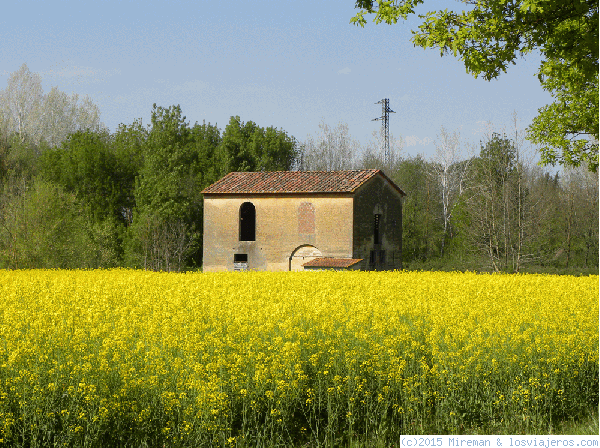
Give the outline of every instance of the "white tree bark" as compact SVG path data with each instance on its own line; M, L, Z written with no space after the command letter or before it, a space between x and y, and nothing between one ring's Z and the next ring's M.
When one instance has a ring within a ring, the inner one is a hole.
M468 169L470 157L465 160L461 145L460 134L456 131L451 134L442 126L440 133L434 143L436 148L436 153L433 159L434 172L432 173L434 178L439 185L442 198L442 218L444 230L444 236L442 243L441 251L443 256L445 241L448 235L450 227L450 221L456 200L463 190L463 186ZM461 164L458 162L465 162Z

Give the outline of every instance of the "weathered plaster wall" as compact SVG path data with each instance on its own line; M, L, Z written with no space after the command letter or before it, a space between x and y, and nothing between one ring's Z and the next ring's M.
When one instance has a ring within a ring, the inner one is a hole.
M353 258L362 258L361 269L370 270L389 270L402 268L402 195L380 176L376 176L360 187L355 194L354 205L354 237ZM381 216L379 224L380 244L374 244L374 217L377 213ZM372 263L370 259L372 251L376 251L376 262ZM385 262L380 262L380 252L385 250Z
M243 253L248 254L248 268L258 270L290 270L290 256L298 249L297 254L309 253L300 247L304 245L313 246L324 256L348 258L352 256L353 220L353 196L341 194L337 195L238 195L204 195L204 236L203 271L233 270L233 254ZM256 214L256 241L250 242L239 241L239 208L244 201L254 203ZM298 266L297 259L293 266Z

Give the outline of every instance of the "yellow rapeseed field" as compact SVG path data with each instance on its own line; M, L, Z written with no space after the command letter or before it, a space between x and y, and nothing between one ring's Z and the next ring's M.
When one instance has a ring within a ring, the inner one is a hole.
M127 270L69 271L0 271L0 446L240 446L339 445L355 438L393 440L401 433L522 432L549 433L555 419L590 409L598 404L598 276L496 275L465 273L365 272L173 274Z

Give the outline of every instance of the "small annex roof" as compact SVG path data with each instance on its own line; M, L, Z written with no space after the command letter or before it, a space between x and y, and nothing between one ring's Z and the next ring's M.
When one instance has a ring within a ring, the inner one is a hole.
M321 258L316 258L308 262L303 264L304 267L310 267L333 268L348 268L361 261L363 259L340 258L323 257Z
M263 172L231 172L202 191L203 194L261 194L284 193L352 193L370 179L377 175L381 175L396 189L404 196L404 192L397 187L381 170L366 170L324 171L285 171Z

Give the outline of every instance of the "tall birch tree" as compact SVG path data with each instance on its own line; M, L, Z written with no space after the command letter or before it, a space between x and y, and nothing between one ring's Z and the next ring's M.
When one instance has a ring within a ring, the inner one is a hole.
M88 96L81 98L76 94L69 95L54 87L45 95L43 91L41 76L30 71L25 63L17 71L12 73L9 77L6 89L0 92L0 117L5 124L4 131L10 135L17 135L22 144L27 140L37 146L43 141L52 146L58 146L73 132L88 130L96 131L105 129L104 125L100 120L100 110Z

